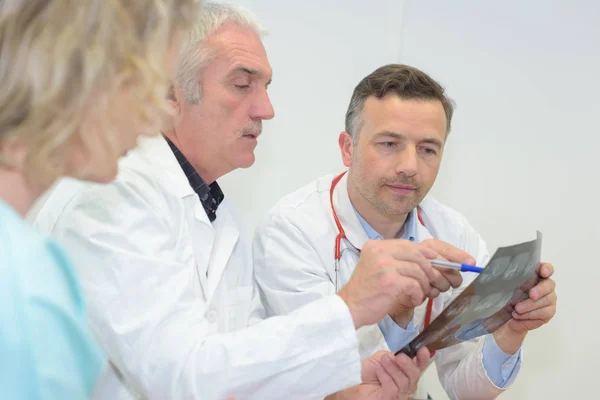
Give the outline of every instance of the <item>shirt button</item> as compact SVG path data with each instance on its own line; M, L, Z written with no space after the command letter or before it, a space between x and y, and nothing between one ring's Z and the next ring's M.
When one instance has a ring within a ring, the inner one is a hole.
M216 311L212 310L209 310L205 315L205 319L210 323L215 323L215 322L217 319L217 315Z

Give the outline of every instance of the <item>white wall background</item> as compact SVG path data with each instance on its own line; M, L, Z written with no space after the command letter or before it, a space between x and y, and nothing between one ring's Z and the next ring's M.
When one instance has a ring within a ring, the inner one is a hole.
M323 174L343 169L337 147L337 135L343 128L343 117L353 88L363 76L384 63L402 62L417 66L443 83L458 107L440 175L433 191L437 198L465 214L487 241L491 251L499 246L533 238L536 228L544 233L543 258L555 263L559 309L553 323L529 335L525 345L525 364L516 385L501 398L524 400L578 398L600 398L600 385L595 381L599 351L600 318L596 310L600 265L595 252L600 246L599 150L600 146L600 3L592 0L467 1L423 0L325 0L310 2L271 0L237 0L257 14L272 33L264 40L275 72L271 95L277 118L267 123L257 151L257 163L250 170L238 171L221 180L227 195L235 199L251 231L259 219L280 197ZM445 399L431 368L425 375L435 399Z
M530 334L525 346L525 366L514 388L502 397L508 399L537 399L590 398L600 398L600 385L596 379L600 318L594 305L600 274L600 262L592 260L600 244L600 207L598 153L600 149L600 24L600 3L592 0L562 1L529 0L477 1L410 0L405 3L401 61L423 69L445 84L458 106L443 165L434 192L439 199L464 213L488 242L489 248L533 238L535 228L544 232L543 258L555 263L559 304L557 316L548 326Z
M317 177L343 168L337 145L338 134L344 129L344 117L353 89L362 77L384 63L395 62L400 54L403 2L395 0L328 0L310 1L268 0L229 0L246 7L257 15L270 32L264 41L274 73L273 82L269 91L275 111L275 118L265 123L256 153L256 163L251 169L238 171L219 181L230 196L236 200L250 228L254 227L266 211L280 198Z

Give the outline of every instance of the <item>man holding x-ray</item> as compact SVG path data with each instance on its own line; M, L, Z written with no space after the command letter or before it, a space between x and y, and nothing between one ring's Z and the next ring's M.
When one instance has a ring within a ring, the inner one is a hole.
M369 240L398 238L425 244L446 254L451 261L484 266L490 258L485 243L463 216L427 195L437 176L453 113L453 105L437 82L421 71L404 65L388 65L378 69L362 80L355 89L346 116L346 130L339 135L339 144L343 161L348 171L341 174L321 178L282 199L269 214L257 232L254 244L254 258L257 278L270 314L286 314L306 304L336 292L345 285L355 268L361 249ZM529 293L530 298L518 304L512 320L493 334L439 351L434 358L442 385L451 399L494 399L511 385L519 372L522 361L521 346L528 332L545 324L555 315L556 305L552 264L542 264L537 272L543 279ZM437 280L418 307L399 301L394 311L378 323L358 330L362 358L382 349L399 350L415 336L473 281L476 274L442 270L444 279ZM422 272L408 264L404 272L427 284L432 282Z

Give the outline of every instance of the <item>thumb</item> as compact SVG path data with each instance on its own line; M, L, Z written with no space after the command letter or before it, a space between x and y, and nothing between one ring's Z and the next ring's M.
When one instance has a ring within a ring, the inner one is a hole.
M415 363L418 368L422 371L429 365L431 359L430 355L430 351L425 346L423 347L417 351L417 354L414 360Z

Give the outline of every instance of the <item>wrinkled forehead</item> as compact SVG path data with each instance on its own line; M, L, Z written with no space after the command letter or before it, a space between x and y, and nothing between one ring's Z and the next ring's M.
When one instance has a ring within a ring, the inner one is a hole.
M221 73L227 74L235 70L246 70L256 77L270 80L272 75L272 69L267 56L265 48L259 35L249 27L245 27L233 22L230 22L225 24L209 37L205 43L207 47L212 53L212 59L214 63L217 63Z

